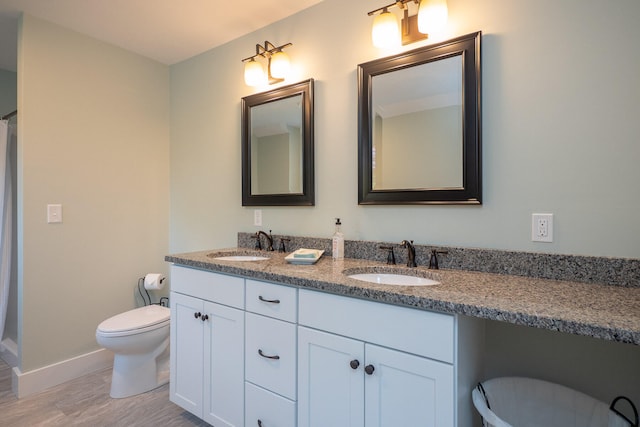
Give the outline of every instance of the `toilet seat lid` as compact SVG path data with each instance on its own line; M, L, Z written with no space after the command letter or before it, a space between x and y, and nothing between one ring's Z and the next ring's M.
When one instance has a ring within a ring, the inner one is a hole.
M151 327L159 324L168 322L170 317L170 312L169 308L156 305L150 305L131 310L114 316L105 320L98 325L98 330L102 332L121 332L134 330Z

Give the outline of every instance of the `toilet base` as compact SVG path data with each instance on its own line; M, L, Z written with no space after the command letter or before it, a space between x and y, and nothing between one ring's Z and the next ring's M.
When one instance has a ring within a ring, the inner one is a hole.
M169 338L151 354L115 354L114 361L110 394L111 398L124 398L143 393L154 389L168 383L169 379Z

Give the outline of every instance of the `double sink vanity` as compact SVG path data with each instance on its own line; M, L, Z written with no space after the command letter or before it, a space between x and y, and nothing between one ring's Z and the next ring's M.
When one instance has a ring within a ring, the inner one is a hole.
M470 399L471 390L483 377L485 319L640 345L640 287L616 286L452 269L428 270L421 262L417 268L387 265L379 260L352 258L337 261L326 255L313 264L303 265L287 263L286 253L255 251L239 247L166 256L166 261L171 262L171 400L214 426L396 426L401 425L458 426L477 425L478 419Z

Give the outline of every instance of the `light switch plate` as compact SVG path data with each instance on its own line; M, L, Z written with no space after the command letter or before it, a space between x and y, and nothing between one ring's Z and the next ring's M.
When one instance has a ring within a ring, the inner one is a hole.
M48 204L47 207L47 222L50 223L62 223L62 205L60 204Z
M255 209L254 212L254 226L262 226L262 210L260 209Z

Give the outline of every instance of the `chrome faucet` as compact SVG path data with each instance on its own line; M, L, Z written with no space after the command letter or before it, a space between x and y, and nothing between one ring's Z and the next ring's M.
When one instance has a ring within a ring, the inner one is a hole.
M260 235L264 235L267 240L268 245L266 249L264 250L269 251L274 251L273 244L273 238L271 234L271 230L269 230L269 234L261 230L261 231L256 232L255 236L256 240L256 249L261 250L261 246Z
M406 247L407 251L407 267L417 267L417 265L415 259L415 249L413 245L413 241L411 240L412 241L403 240L400 244L405 247Z

